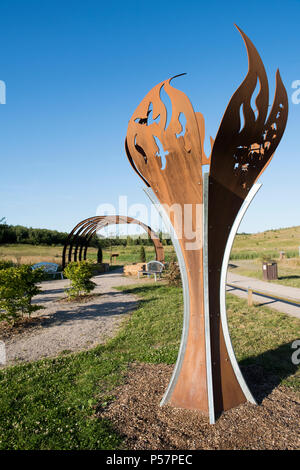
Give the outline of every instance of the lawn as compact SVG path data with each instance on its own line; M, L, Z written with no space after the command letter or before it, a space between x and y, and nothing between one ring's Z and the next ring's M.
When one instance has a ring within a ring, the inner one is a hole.
M300 255L299 251L300 243L300 226L296 226L287 228L267 231L254 234L238 234L235 239L231 254L231 264L238 266L232 272L242 275L262 279L262 257L269 257L275 260L278 264L278 280L272 282L293 287L300 287ZM285 258L281 260L279 259L281 251L285 252Z
M232 248L231 259L253 259L260 258L264 256L269 256L272 258L278 259L281 251L285 252L287 257L299 258L300 234L300 226L286 228L269 230L264 232L252 234L237 234Z
M300 257L299 253L300 239L300 226L296 226L282 229L276 229L254 234L237 234L232 248L231 257L232 262L239 260L249 260L256 264L256 270L252 267L247 271L247 266L242 274L257 277L261 276L261 258L267 256L279 260L280 251L284 251L286 255L286 259L280 263L281 278L279 281L283 284L299 287L300 281ZM30 263L34 263L42 261L49 261L61 264L62 246L38 246L22 244L0 245L0 259L11 259L15 262ZM140 245L121 246L114 246L103 249L103 262L109 263L111 253L118 253L116 264L121 265L140 262ZM154 246L145 246L146 256L147 262L155 258ZM97 248L89 247L87 254L88 259L96 262L97 256ZM173 246L164 246L166 262L170 260L174 253Z
M110 248L103 249L103 262L109 263L111 253L116 253L120 256L117 257L116 264L121 265L135 263L140 262L140 245L135 245L133 246L113 246ZM146 262L156 259L154 247L152 246L144 246L146 255ZM164 246L165 257L165 261L169 261L173 255L174 251L173 246ZM88 258L96 262L96 251L94 254L89 248L88 254Z
M61 246L44 246L40 245L18 244L5 244L0 246L0 260L11 260L15 263L24 263L33 264L38 262L45 261L52 262L60 264L61 262L62 251L63 247Z
M9 259L16 263L27 263L32 264L45 261L61 264L63 246L46 246L22 244L7 244L5 245L0 245L0 259ZM118 253L116 264L121 265L140 262L140 245L128 246L119 245L121 246L113 246L110 248L103 248L103 263L109 263L111 253ZM146 254L146 262L155 259L155 251L153 246L144 246ZM87 258L92 261L97 261L97 248L90 247L87 252ZM174 252L173 246L165 246L165 257L166 261L169 261Z
M107 402L113 399L114 388L124 379L128 365L133 362L173 364L176 360L182 325L182 293L181 289L164 285L149 284L125 289L141 298L139 307L125 323L115 338L109 340L107 344L86 352L63 355L55 359L42 360L34 363L17 365L0 371L0 449L115 449L122 444L121 437L115 433L109 422L95 418L96 411L106 406ZM300 388L296 368L291 362L291 342L299 337L300 321L266 308L258 307L248 307L244 300L228 295L228 311L231 334L237 357L241 365L258 364L278 376L278 381L295 390Z

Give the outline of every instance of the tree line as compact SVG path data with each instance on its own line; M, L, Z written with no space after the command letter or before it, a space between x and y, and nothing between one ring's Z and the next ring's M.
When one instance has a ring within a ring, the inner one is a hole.
M30 228L20 225L9 225L5 223L0 223L0 244L20 244L43 245L63 245L67 238L68 234L66 233L53 230L34 228Z
M0 221L0 244L19 244L42 245L49 246L64 245L68 236L68 232L61 232L54 230L35 228L30 228L20 225L8 225L4 217ZM90 246L97 248L101 247L102 248L119 245L126 246L140 245L151 246L153 241L148 237L146 238L138 236L127 236L126 238L117 236L113 238L107 238L95 236L90 241ZM160 231L159 235L163 244L171 244L171 240L165 240L163 235Z

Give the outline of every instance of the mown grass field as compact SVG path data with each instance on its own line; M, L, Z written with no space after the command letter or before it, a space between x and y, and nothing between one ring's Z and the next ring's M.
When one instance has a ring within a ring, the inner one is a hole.
M47 261L61 264L61 261L63 246L47 246L20 244L8 244L6 245L0 245L0 260L9 259L16 263L35 263L43 261ZM103 262L108 263L110 262L110 257L112 253L117 253L118 255L116 263L122 265L131 263L140 262L140 245L135 246L113 246L110 248L103 249ZM155 249L151 246L144 246L146 254L147 261L155 259ZM90 247L87 253L87 258L95 262L97 258L97 248ZM174 252L173 247L171 246L165 246L165 256L167 262Z
M267 256L277 259L279 258L280 251L285 251L287 258L299 258L300 236L300 226L270 230L264 232L253 234L237 234L233 246L231 255L231 259L255 259Z
M231 255L231 263L237 265L234 272L247 276L254 277L262 280L262 257L268 257L275 259L278 263L278 281L271 281L273 282L294 287L300 287L300 258L299 254L300 238L300 226L268 231L255 234L238 234L235 239ZM61 264L62 246L46 246L16 245L4 245L0 246L0 259L9 259L19 263L36 263L42 261L48 261ZM121 265L140 262L140 245L136 246L114 246L110 248L103 249L103 262L109 263L111 253L116 253L119 255L116 260L116 265ZM153 246L145 246L146 256L147 262L155 258L155 252ZM165 258L168 262L174 255L174 250L172 246L165 246ZM96 262L97 254L97 249L91 247L88 251L88 259ZM280 251L285 251L285 259L279 260Z
M55 359L47 359L28 364L22 364L0 371L0 449L116 449L122 446L122 439L113 429L109 422L96 417L96 412L107 405L113 396L115 386L122 383L129 364L133 362L174 364L176 358L180 340L182 324L182 289L155 283L130 287L125 290L140 297L139 307L123 325L117 336L106 344L86 352L60 356ZM278 377L278 382L299 391L299 370L291 363L291 342L299 337L300 321L269 309L255 306L248 307L245 301L228 295L228 312L231 335L237 358L241 365L258 364Z
M233 246L231 257L233 259L258 259L267 256L277 259L279 258L280 251L284 251L287 258L297 258L300 260L299 252L300 240L300 226L287 228L270 230L264 232L253 234L237 234ZM0 259L4 257L13 257L17 258L24 257L46 257L61 258L62 252L62 246L39 246L23 244L14 244L12 245L0 245ZM120 254L118 261L125 262L139 262L139 246L114 246L103 250L104 260L109 261L111 252ZM154 248L151 246L145 246L147 257L154 258ZM88 251L88 255L91 259L95 259L97 250L91 247ZM169 254L173 252L172 246L165 246L166 256L168 259Z

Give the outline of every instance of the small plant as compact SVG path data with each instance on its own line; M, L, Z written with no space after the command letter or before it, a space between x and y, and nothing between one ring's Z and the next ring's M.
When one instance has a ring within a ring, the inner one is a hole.
M90 278L94 276L94 266L90 261L85 261L79 262L70 262L64 270L64 274L66 278L70 279L71 283L71 287L65 290L69 298L74 298L85 295L92 291L96 285Z
M181 287L182 284L180 271L179 266L174 257L169 263L166 271L164 276L167 281L169 286Z
M144 246L141 246L140 249L140 262L141 262L145 263L146 261L146 255Z
M14 263L11 261L2 260L1 262L0 260L0 270L6 269L14 266Z
M31 304L32 297L41 291L36 284L44 279L44 274L42 269L32 270L31 266L27 265L21 265L0 270L0 321L4 320L13 324L26 315L30 318L32 312L42 308L41 306Z

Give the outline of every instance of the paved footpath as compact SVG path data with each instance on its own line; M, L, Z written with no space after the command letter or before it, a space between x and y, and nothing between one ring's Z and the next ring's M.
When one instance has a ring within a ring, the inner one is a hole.
M260 295L253 293L253 303L264 306L268 306L274 309L300 319L300 288L296 288L282 285L275 283L263 281L250 277L242 276L228 270L227 280L227 284L231 284L225 289L229 292L242 298L247 298L247 289L250 287L253 291L262 292L267 295ZM286 299L287 303L276 299L277 296Z

